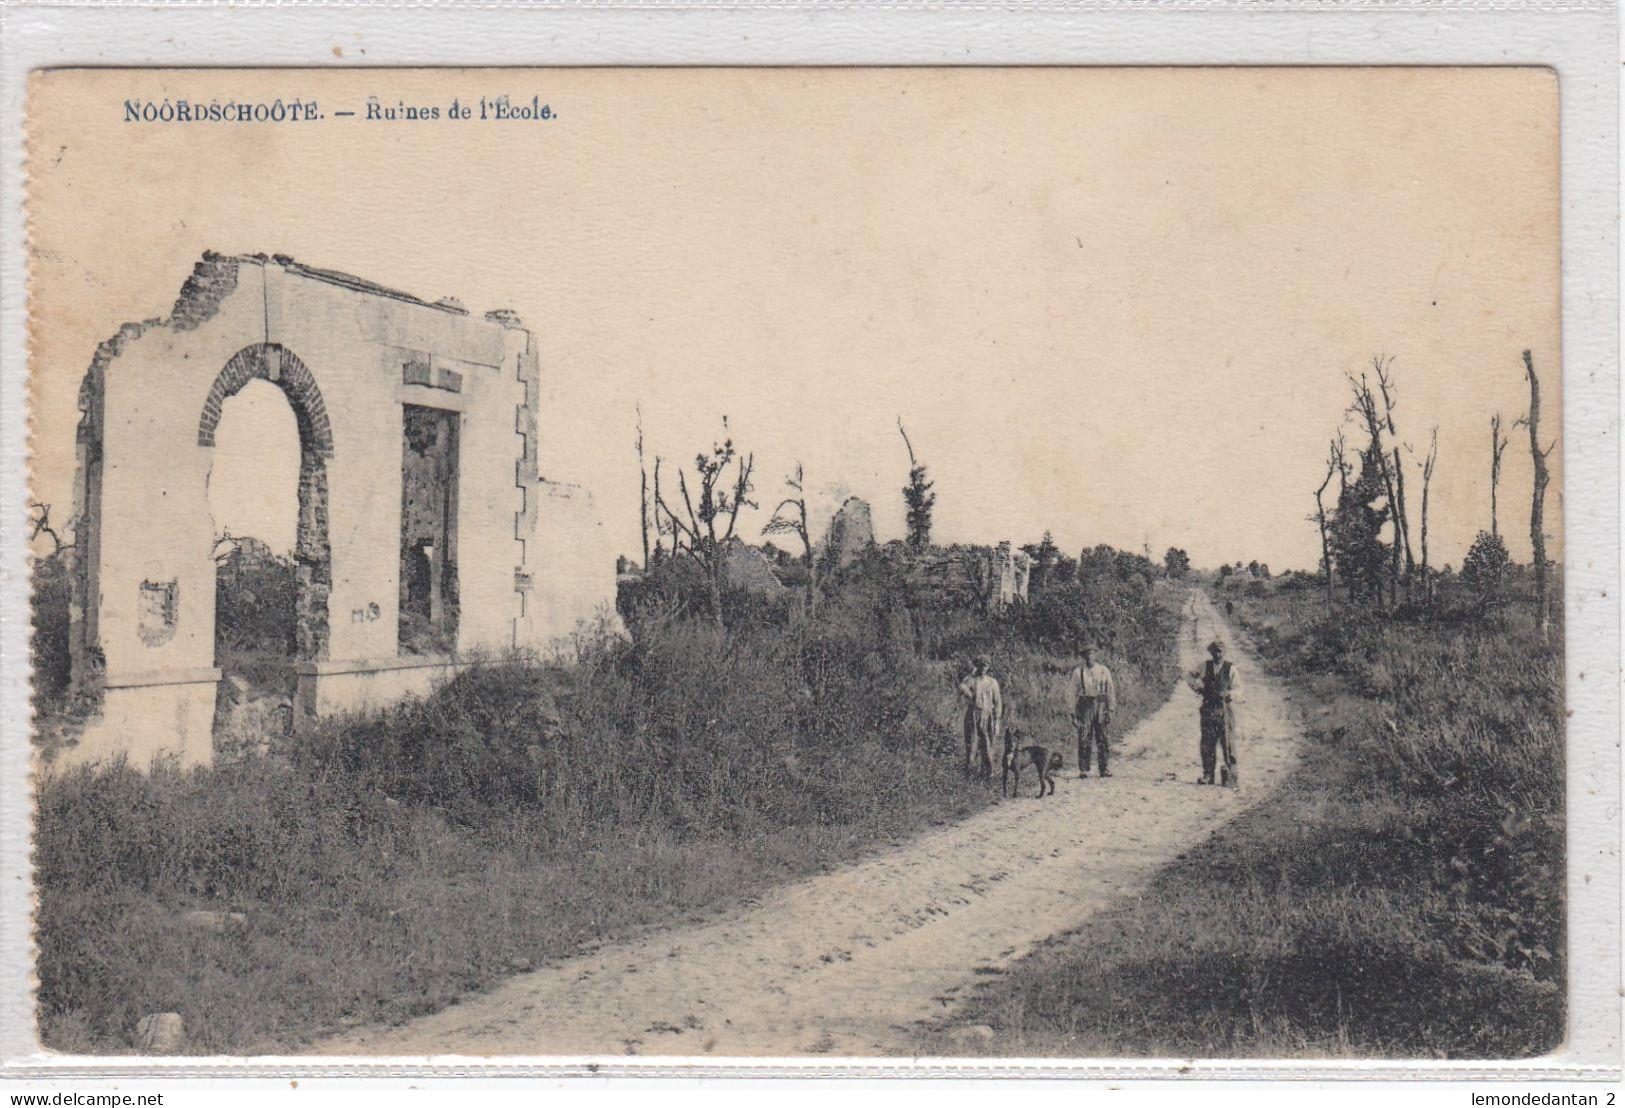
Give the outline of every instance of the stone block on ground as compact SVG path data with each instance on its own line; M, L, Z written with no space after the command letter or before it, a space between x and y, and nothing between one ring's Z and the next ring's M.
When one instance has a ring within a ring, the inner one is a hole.
M191 910L184 913L182 920L190 929L213 932L223 932L229 930L246 929L248 921L246 914L241 912L206 910Z
M185 1049L185 1031L182 1017L174 1011L147 1015L137 1022L134 1037L134 1047L139 1054L177 1054Z

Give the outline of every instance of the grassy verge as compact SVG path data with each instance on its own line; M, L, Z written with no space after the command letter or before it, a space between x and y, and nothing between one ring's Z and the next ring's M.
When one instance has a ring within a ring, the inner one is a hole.
M1354 1056L1475 1058L1536 1056L1560 1044L1564 1022L1561 629L1544 643L1521 607L1478 619L1403 624L1325 616L1322 597L1288 591L1235 599L1236 613L1271 667L1312 703L1302 766L1277 793L1171 864L1142 896L1047 944L979 993L950 1024L923 1033L922 1051L962 1054L966 1038L948 1035L957 1025L986 1024L995 1031L985 1050L1031 1056Z
M372 717L341 720L209 769L80 767L40 782L36 852L41 1037L50 1048L89 1053L128 1051L135 1022L150 1012L180 1012L194 1053L248 1054L296 1049L330 1030L427 1014L517 971L647 928L699 918L777 883L839 864L990 803L992 792L961 777L956 681L964 652L991 653L1016 717L1033 730L1061 728L1059 692L1076 635L1103 638L1124 682L1123 727L1163 699L1173 679L1171 602L1141 577L1074 582L999 620L969 610L910 610L881 564L862 567L832 591L817 618L790 626L743 612L728 631L685 617L635 621L632 642L604 638L568 669L515 660L477 666L429 697ZM188 912L240 913L246 921L192 916Z
M205 775L141 774L125 769L65 780L42 824L42 836L73 837L63 825L100 804L130 805L151 833L127 849L146 854L164 837L163 852L177 855L175 872L149 883L124 870L102 878L43 870L39 915L42 1036L53 1049L93 1053L124 1051L136 1020L152 1011L180 1011L196 1053L264 1053L296 1048L323 1033L363 1023L398 1022L439 1009L518 971L654 925L686 921L777 882L818 870L920 828L964 816L988 799L955 778L932 771L914 790L852 822L687 841L666 831L615 829L569 850L538 850L525 820L503 820L477 832L457 826L431 809L392 805L380 797L373 812L342 808L344 799L262 766L244 765ZM182 912L191 908L244 911L248 926L216 932L189 927ZM257 866L244 855L283 852L288 864L245 880ZM852 766L890 777L892 766ZM116 821L125 834L137 820ZM266 841L242 842L244 831Z

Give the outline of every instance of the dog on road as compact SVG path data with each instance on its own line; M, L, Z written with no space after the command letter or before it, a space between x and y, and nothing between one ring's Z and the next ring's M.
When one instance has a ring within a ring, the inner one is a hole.
M1012 729L1009 733L1010 741L1006 749L1004 759L1004 775L1001 793L1005 795L1019 795L1019 783L1021 771L1027 767L1037 771L1039 779L1038 798L1055 792L1054 773L1063 768L1063 758L1060 753L1036 744L1020 745L1020 740L1025 737L1019 730Z

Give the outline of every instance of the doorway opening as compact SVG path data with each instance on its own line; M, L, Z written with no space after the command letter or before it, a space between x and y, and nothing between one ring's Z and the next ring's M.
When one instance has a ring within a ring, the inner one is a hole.
M455 653L459 610L457 567L457 507L459 415L453 411L405 404L403 414L402 491L398 647L401 655L447 655Z
M199 424L198 444L212 449L207 501L214 521L215 605L215 663L223 674L215 724L241 730L245 711L253 718L251 730L263 730L272 716L277 727L291 726L297 662L325 659L329 635L327 611L331 580L326 463L333 453L330 426L321 395L308 368L290 352L272 343L245 347L226 364L210 389Z
M223 402L209 479L208 503L214 521L215 605L215 664L223 673L222 706L267 697L292 697L296 679L299 573L294 556L299 514L300 441L296 418L284 394L269 382L255 378Z

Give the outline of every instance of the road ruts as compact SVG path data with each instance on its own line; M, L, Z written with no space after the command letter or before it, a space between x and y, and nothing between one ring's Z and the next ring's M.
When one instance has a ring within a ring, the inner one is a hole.
M1239 718L1242 790L1199 786L1197 697L1181 683L1162 707L1118 742L1111 780L1077 779L1070 745L1056 795L1037 801L1029 773L1024 796L850 866L765 893L709 922L681 926L604 946L512 978L491 991L400 1026L361 1028L317 1044L316 1052L329 1055L707 1055L718 1057L821 1054L902 1055L911 1051L911 1028L944 1013L981 976L997 972L1050 935L1076 927L1117 900L1140 892L1156 870L1282 782L1295 760L1298 734L1285 694L1205 597L1193 591L1184 610L1178 645L1183 670L1196 669L1211 638L1223 637L1244 683Z

